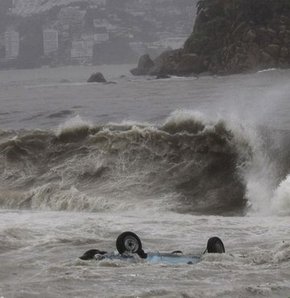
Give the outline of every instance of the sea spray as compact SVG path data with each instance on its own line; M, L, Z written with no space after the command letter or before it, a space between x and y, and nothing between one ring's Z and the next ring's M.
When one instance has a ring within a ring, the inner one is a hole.
M288 216L290 215L290 175L288 175L279 185L275 191L272 198L271 203L271 210L274 214Z
M89 132L89 131L92 126L92 124L88 121L83 120L79 115L78 115L74 117L67 120L67 121L57 127L56 132L56 136L60 139L65 141L68 140L74 140L78 141L82 138L86 137Z
M265 141L262 137L259 128L252 125L244 126L235 121L231 121L226 124L233 133L237 150L239 153L239 161L237 165L241 178L244 182L246 189L245 198L248 203L248 210L254 213L270 214L269 206L274 190L277 185L278 174L276 168L276 161L270 159L270 152L267 147Z

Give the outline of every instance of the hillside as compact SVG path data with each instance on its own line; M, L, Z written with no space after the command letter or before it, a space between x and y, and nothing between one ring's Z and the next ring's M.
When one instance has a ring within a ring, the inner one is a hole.
M237 73L275 67L286 68L290 67L290 0L285 0L200 0L197 6L197 16L193 31L182 49L163 53L160 57L155 60L154 66L148 70L148 74L155 74L162 73L182 75L186 75L205 72L224 74Z

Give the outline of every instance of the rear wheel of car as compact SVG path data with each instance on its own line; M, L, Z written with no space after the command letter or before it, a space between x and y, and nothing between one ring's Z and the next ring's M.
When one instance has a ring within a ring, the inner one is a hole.
M119 235L116 241L116 245L117 249L120 254L129 253L138 253L138 254L143 251L142 248L142 244L140 239L135 233L128 231L127 232L123 232L123 233Z

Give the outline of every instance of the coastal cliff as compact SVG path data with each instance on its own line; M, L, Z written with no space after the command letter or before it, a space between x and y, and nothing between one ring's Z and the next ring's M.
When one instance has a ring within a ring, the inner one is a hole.
M131 72L136 75L140 74L157 75L163 74L176 75L189 75L207 72L214 74L226 74L239 73L275 67L284 68L290 68L290 0L200 0L197 5L197 15L194 27L192 33L185 43L182 49L165 52L155 59L152 66L144 72L141 64Z

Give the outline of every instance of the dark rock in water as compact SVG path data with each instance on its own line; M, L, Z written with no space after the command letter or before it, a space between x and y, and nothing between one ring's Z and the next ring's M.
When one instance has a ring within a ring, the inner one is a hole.
M175 50L171 51L167 51L163 53L155 59L154 63L154 67L150 70L149 75L173 75L182 76L186 75L186 76L199 73L205 71L204 63L202 58L196 54L186 53L182 50Z
M197 2L197 15L193 31L185 43L182 49L167 51L163 53L153 61L152 61L148 55L141 57L137 68L132 70L132 74L137 75L143 74L152 75L176 75L187 76L206 72L214 74L225 74L239 73L262 69L275 67L286 68L290 68L290 7L289 0L232 0L228 1L222 0L201 0Z
M89 83L96 82L100 83L104 83L107 82L102 73L98 72L93 74L92 74L88 80L86 81Z
M170 77L170 75L164 74L160 74L156 76L156 79L169 79Z
M131 72L132 74L137 76L140 75L145 75L149 74L150 70L154 67L154 63L153 61L147 53L139 58L139 60L137 68L131 70Z

